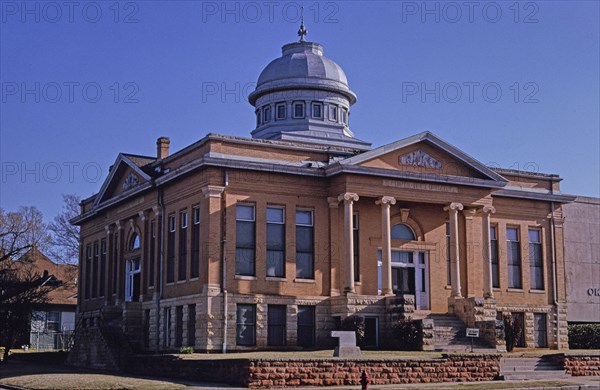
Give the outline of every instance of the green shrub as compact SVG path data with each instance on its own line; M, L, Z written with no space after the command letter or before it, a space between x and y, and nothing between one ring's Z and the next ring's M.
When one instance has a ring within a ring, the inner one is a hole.
M392 331L394 342L394 348L399 350L412 351L422 350L423 337L422 322L412 320L410 317L406 319L401 319L392 325Z
M185 354L193 354L194 352L194 348L190 346L186 346L188 347L181 347L180 349L180 353Z
M342 322L339 330L346 331L354 331L356 334L356 338L357 346L362 347L364 342L365 334L365 327L364 318L360 316L356 315L352 315L345 318Z
M600 324L572 324L568 326L569 348L572 349L600 349Z

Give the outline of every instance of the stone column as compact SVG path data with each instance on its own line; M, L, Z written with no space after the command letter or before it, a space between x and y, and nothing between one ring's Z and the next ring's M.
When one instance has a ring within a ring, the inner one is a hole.
M458 212L463 210L463 204L454 202L444 209L449 212L450 234L450 251L451 271L452 297L462 298L460 278L459 242L458 235Z
M497 212L493 206L484 206L482 211L483 213L482 223L483 257L483 266L484 298L493 298L492 269L492 260L490 232L491 225L490 220L491 214Z
M390 206L396 204L396 199L388 196L384 196L375 202L377 205L381 205L382 216L382 223L381 227L382 231L382 295L393 295L391 272L391 242L390 219Z
M345 261L344 262L345 266L344 291L346 293L355 293L354 282L354 256L353 233L353 202L358 201L359 197L356 193L343 193L338 196L338 201L344 201L344 242L343 244L344 248L343 252Z
M340 296L341 273L340 257L337 249L334 245L330 245L330 296ZM330 223L329 239L330 243L339 242L339 220L338 216L339 202L337 197L328 197L329 213L329 225Z

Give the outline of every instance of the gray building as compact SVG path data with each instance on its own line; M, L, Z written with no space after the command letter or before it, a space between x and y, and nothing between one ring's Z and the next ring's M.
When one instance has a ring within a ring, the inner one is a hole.
M568 309L568 321L580 323L600 323L600 198L582 197L577 197L573 203L563 205L564 215L564 238L566 278L566 289Z

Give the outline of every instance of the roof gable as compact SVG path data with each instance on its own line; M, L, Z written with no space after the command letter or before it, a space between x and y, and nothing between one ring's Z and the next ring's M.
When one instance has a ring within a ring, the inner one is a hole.
M106 200L117 196L144 183L149 182L152 178L138 165L147 161L151 163L151 159L138 156L129 156L121 153L117 157L107 178L104 182L94 202L94 207Z
M448 143L442 140L431 133L427 131L380 147L372 150L340 161L340 164L407 172L430 174L442 176L466 177L507 183L506 179L475 159Z

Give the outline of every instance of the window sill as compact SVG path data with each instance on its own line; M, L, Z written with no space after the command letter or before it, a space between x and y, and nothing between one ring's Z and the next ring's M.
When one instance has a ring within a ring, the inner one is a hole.
M452 288L452 286L451 285L447 285L443 288L446 290L451 290Z
M356 286L361 286L361 282L359 281L355 281L354 284Z
M493 291L496 291L501 292L502 291L500 287L495 287L494 286Z
M295 281L293 282L298 283L305 283L314 284L317 282L313 279L309 279L297 278L293 280Z
M189 279L189 281L195 281L199 280L199 277L196 277Z
M246 275L236 275L233 277L237 280L256 280L258 279L254 276Z
M521 288L507 288L506 291L509 292L513 292L522 293L525 291Z
M277 277L271 276L267 276L266 275L265 280L269 281L280 282L285 282L287 279L284 277Z
M166 286L173 286L176 284L173 282L168 282L167 281Z
M545 290L535 289L531 289L530 288L529 293L538 294L546 294L546 291Z

